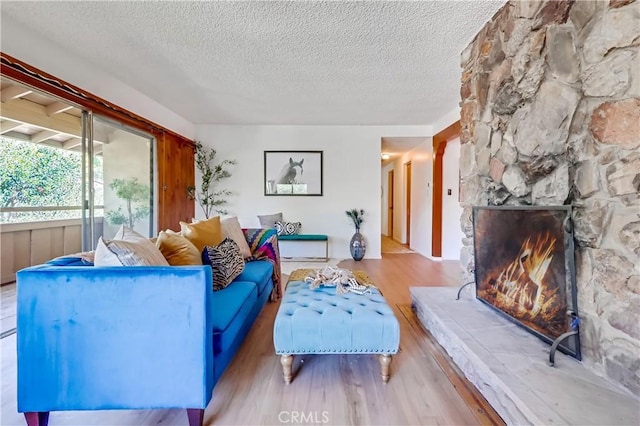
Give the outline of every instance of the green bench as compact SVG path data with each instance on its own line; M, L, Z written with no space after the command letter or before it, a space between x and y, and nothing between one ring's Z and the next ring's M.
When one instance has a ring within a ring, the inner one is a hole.
M318 259L322 259L326 261L329 259L328 252L328 236L323 234L296 234L292 235L282 235L278 236L281 259L286 260L300 258L311 261ZM291 242L325 242L325 250L324 257L320 256L311 256L303 254L301 255L295 255L296 245L292 244L288 244Z

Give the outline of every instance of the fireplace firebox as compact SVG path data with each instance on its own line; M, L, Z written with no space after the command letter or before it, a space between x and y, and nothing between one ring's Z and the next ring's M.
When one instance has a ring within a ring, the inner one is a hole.
M555 349L581 360L578 324L577 297L575 279L573 237L571 223L571 210L569 206L478 207L473 208L473 219L476 297L500 313L552 345L551 360L552 365Z

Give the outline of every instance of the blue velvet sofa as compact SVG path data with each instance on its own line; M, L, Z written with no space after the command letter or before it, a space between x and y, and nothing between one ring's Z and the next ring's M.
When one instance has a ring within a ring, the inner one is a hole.
M28 425L47 425L50 411L75 410L186 408L190 425L202 424L204 410L212 395L214 386L231 361L271 293L273 286L273 264L265 260L247 262L243 273L223 290L213 292L210 266L104 267L82 266L78 259L61 258L52 263L26 268L17 273L18 412L24 412Z

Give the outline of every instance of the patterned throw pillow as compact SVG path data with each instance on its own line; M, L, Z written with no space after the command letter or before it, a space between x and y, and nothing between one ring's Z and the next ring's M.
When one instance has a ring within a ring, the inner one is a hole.
M224 289L238 276L243 272L245 265L243 256L237 244L230 238L225 238L218 246L205 246L202 252L202 264L212 266L213 278L213 290L215 291Z
M299 233L301 226L301 222L290 222L276 221L275 226L278 235L294 235Z

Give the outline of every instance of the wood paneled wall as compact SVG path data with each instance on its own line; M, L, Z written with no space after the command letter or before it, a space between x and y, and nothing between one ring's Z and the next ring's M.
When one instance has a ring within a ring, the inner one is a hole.
M190 222L195 215L195 202L188 197L187 187L195 185L195 172L194 161L195 149L193 143L187 142L170 134L165 133L157 137L159 186L158 191L158 203L159 207L158 230L172 229L176 231L180 231L179 221Z

